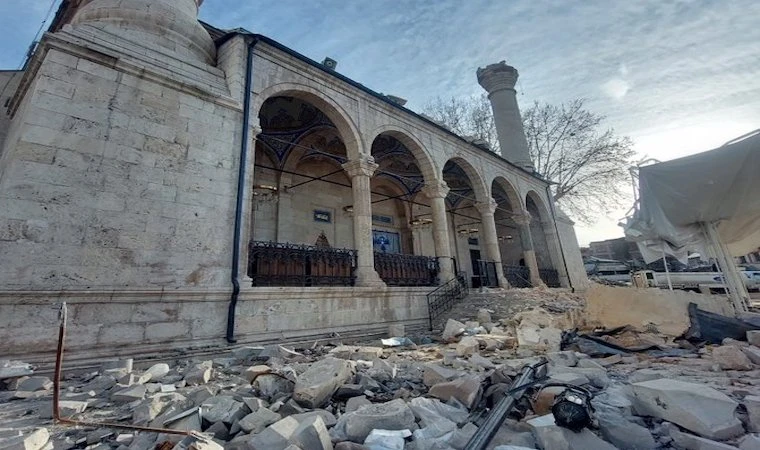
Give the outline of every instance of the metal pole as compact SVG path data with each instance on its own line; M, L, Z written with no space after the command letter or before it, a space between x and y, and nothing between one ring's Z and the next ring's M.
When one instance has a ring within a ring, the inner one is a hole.
M665 249L665 244L663 243L661 248L662 252L662 258L666 274L666 278L668 283L669 290L673 290L672 282L671 281L670 274L666 258Z

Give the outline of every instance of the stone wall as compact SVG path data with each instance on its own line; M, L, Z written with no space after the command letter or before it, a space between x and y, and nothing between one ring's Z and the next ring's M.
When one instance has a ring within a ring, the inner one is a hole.
M562 261L563 266L566 266L569 279L572 286L576 291L583 292L588 288L589 282L583 262L572 221L560 210L556 208L556 221L559 239L560 244L564 253L564 261Z
M189 351L211 347L224 347L230 291L210 288L206 289L81 291L0 292L0 355L7 357L22 357L28 361L51 362L58 338L60 302L67 302L68 315L66 349L68 361L118 355L139 355L144 358L151 354L173 350ZM386 336L388 324L405 324L409 330L425 328L429 322L425 295L431 288L388 288L381 290L365 288L243 288L238 301L235 332L239 343L306 342L328 337L335 333L345 337Z
M16 71L10 70L8 71L0 71L0 160L2 160L4 145L10 123L10 118L6 113L6 106L9 102L13 94L16 90L23 74L21 71Z
M648 324L654 324L659 332L674 337L681 336L689 327L688 304L693 301L702 309L719 314L733 316L732 307L725 296L707 295L677 290L672 291L653 288L609 287L593 283L586 293L586 320L589 325L602 324L608 328L630 325L640 330L645 330Z

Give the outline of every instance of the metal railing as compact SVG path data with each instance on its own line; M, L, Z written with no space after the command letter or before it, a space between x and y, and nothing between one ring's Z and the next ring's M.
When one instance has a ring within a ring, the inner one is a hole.
M561 287L559 278L558 271L553 269L539 269L539 276L544 283L545 283L547 287L553 288L557 288Z
M532 287L532 284L530 280L530 269L526 266L515 266L503 265L503 269L505 277L511 287L520 288Z
M374 261L375 269L382 280L389 286L435 286L437 282L439 271L439 264L437 258L422 256L374 252Z
M432 330L434 320L444 313L452 308L456 302L466 297L469 293L469 287L466 278L465 272L459 272L456 277L448 281L427 294L427 302L429 314L429 329Z
M251 241L249 245L248 275L253 279L253 286L353 286L355 282L354 272L357 258L356 250L313 246L309 245L256 241Z

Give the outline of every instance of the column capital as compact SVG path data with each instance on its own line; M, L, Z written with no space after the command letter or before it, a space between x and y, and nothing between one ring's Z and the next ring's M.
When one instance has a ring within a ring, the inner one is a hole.
M478 202L474 204L475 208L479 211L482 216L488 214L493 215L495 212L497 207L497 203L492 197L488 201L484 202Z
M478 68L476 73L479 84L487 91L489 95L502 90L511 90L513 91L519 75L517 69L511 66L507 65L505 61L488 65L484 68Z
M446 198L450 190L445 181L436 182L425 185L422 189L423 194L430 199L439 198Z
M523 213L516 213L512 214L511 218L517 225L524 226L529 226L531 222L532 218L529 213L525 212L521 212Z
M380 166L375 162L373 157L368 155L361 155L358 159L350 160L342 165L342 167L348 174L351 179L357 176L364 176L371 177L378 168Z

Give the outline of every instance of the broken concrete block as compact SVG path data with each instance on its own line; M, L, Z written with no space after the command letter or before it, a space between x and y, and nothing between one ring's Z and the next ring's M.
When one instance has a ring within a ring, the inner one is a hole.
M185 437L176 444L172 450L224 450L223 446L215 442L211 439L205 436L198 434L194 434Z
M93 391L99 394L106 390L110 389L117 384L116 378L110 375L99 375L94 378L84 385L80 387L80 392L86 392Z
M207 384L210 380L212 375L211 360L205 363L192 368L184 375L184 380L189 386Z
M47 377L36 376L34 377L29 377L24 380L18 384L16 390L30 392L34 392L42 390L50 390L53 386L53 382Z
M448 442L451 447L455 449L464 449L466 445L478 430L477 426L469 422L466 423L466 424L454 432L450 438Z
M195 431L201 431L202 427L201 408L194 407L185 411L172 415L161 421L164 427L176 430Z
M728 345L713 348L712 359L724 370L751 370L753 367L751 362L739 346Z
M746 409L748 414L748 431L753 432L760 432L760 396L745 396L742 402Z
M616 413L604 413L597 410L597 418L602 437L619 449L624 450L649 450L657 448L657 444L648 429L635 423L628 421L622 416Z
M332 443L326 425L319 416L312 416L301 421L298 426L292 434L289 441L303 449L326 450L333 450Z
M269 366L265 365L256 365L247 368L243 373L243 377L250 383L251 383L263 374L272 372L272 370Z
M484 308L480 308L477 313L477 319L480 324L492 323L492 320L491 313L494 312Z
M330 412L326 410L320 409L317 409L299 414L295 414L290 417L298 421L299 423L308 418L317 416L321 418L326 427L330 427L334 426L337 422L336 417Z
M261 399L254 397L242 397L241 399L246 406L248 407L251 412L256 412L259 408L268 406L268 403Z
M469 356L474 354L479 351L479 343L477 339L471 336L464 336L455 347L456 354L459 356Z
M553 415L549 414L532 419L527 422L530 427L534 437L540 448L544 449L559 450L575 450L579 449L590 450L615 450L614 446L604 441L598 437L589 430L585 428L580 432L576 433L566 428L561 427L555 424Z
M630 383L635 383L647 381L664 378L666 374L666 372L653 369L642 369L635 371L629 378Z
M474 353L468 360L471 364L478 368L487 370L492 369L496 367L494 363L489 359L482 356L478 353Z
M118 390L111 394L111 401L119 403L126 403L134 401L143 399L147 391L146 387L143 385L135 385L133 386Z
M214 423L220 421L228 425L242 418L246 415L246 408L242 402L237 402L232 396L220 395L208 399L201 404L203 420L209 423Z
M481 381L476 377L470 376L466 376L453 381L440 383L436 384L429 389L429 394L444 401L454 398L460 402L468 408L472 408L477 402L481 393Z
M551 375L549 381L553 383L563 383L572 385L577 386L581 386L589 384L589 379L583 375L570 373L556 373Z
M346 401L345 412L348 413L354 411L365 405L371 404L371 402L367 399L365 395L354 397L349 398L347 402Z
M625 417L632 416L633 410L633 406L630 398L632 395L631 390L629 385L612 385L604 391L593 397L591 401L593 407L600 410L605 409L610 409Z
M408 405L424 427L436 421L440 418L444 418L460 425L468 423L469 413L467 410L442 403L440 400L436 399L421 397L416 397L411 400Z
M632 388L634 409L638 415L643 415L657 417L677 424L704 437L715 439L727 439L735 436L743 432L742 423L733 415L738 403L725 395L708 386L669 379L657 379L633 384Z
M48 430L45 428L38 428L27 434L18 436L11 437L6 439L0 440L0 447L4 450L39 450L44 448L48 443L50 436Z
M742 351L753 364L760 365L760 348L753 346L748 346L741 349Z
M229 428L222 422L217 422L205 429L204 433L212 435L216 439L227 441L230 439Z
M246 449L253 450L285 450L290 445L289 441L278 433L269 428L268 428L260 433L249 437L249 438L246 442Z
M0 360L0 380L10 378L14 378L24 376L33 375L33 370L30 364L19 361L4 360Z
M668 435L673 439L673 445L675 448L689 450L736 450L736 447L686 433L682 432L671 424L667 424Z
M565 373L585 376L593 386L604 389L610 384L610 380L605 369L595 368L565 367L549 367L549 376L554 376L554 374Z
M748 434L740 439L738 443L738 448L741 450L760 450L760 435L756 434Z
M452 342L454 341L465 332L466 328L465 324L460 322L453 319L448 319L446 323L445 327L442 333L442 340L445 342Z
M184 409L194 406L183 395L173 393L167 394L159 394L147 399L133 409L133 422L138 425L145 425L149 423L166 410L171 405L175 405L177 408Z
M330 355L337 358L351 360L372 360L380 357L383 353L383 349L380 347L358 346L342 345L335 348L329 352Z
M426 386L431 387L436 384L458 378L464 375L465 372L449 369L433 363L424 365L423 382Z
M760 330L750 330L746 332L746 336L748 343L757 347L760 347Z
M368 447L371 450L404 450L405 444L405 438L410 436L411 434L409 430L394 430L374 429L367 437L364 441L364 445Z
M340 385L345 384L353 374L353 368L351 363L345 360L331 357L327 357L311 365L298 379L295 385L293 393L293 398L300 404L310 408L317 408L330 398Z
M457 430L457 424L447 419L441 417L439 420L426 424L423 428L413 431L412 435L413 435L415 441L432 440L443 436Z
M273 412L265 407L261 407L257 411L247 415L238 421L240 428L247 433L259 433L265 429L268 426L276 422L282 418L280 414Z
M570 367L575 367L578 363L579 359L574 351L561 351L557 352L550 352L545 355L551 365L555 366Z
M415 418L411 410L401 398L389 402L373 404L364 406L356 411L341 416L336 425L331 431L331 435L344 435L344 438L334 440L350 440L356 442L363 442L373 429L394 430L416 429Z
M164 363L157 363L146 370L142 375L147 377L146 383L148 381L158 382L170 372L170 368L168 364Z
M272 401L279 397L293 392L294 386L294 382L277 374L267 373L258 375L252 385L259 390L262 396Z

